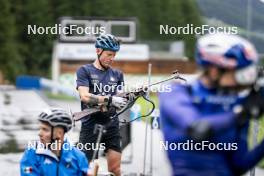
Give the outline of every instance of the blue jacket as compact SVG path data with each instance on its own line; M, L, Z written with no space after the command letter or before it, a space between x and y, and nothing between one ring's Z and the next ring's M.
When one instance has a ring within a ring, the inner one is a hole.
M61 150L61 155L60 159L53 153L49 150L42 147L32 147L25 150L22 160L20 162L20 170L21 176L70 176L68 175L81 176L86 175L88 170L88 162L84 154L75 147L68 147L70 146L69 142L65 141L64 144L65 148Z
M263 141L255 148L251 151L248 151L247 140L249 125L248 120L242 127L238 127L236 123L237 119L232 110L235 105L242 103L245 98L240 96L229 94L231 95L222 94L216 90L205 88L200 81L195 81L188 89L186 85L173 84L171 85L172 91L159 94L160 104L160 108L162 127L165 141L167 145L180 143L193 142L187 131L191 124L196 121L203 119L209 123L213 131L213 135L208 141L215 144L224 143L227 145L235 145L234 149L222 150L188 150L171 148L167 148L167 152L173 171L173 175L198 175L223 176L240 175L256 165L264 155L264 143Z

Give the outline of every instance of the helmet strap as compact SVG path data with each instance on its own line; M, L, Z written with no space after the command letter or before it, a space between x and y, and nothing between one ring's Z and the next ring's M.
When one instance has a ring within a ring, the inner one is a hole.
M102 63L100 59L101 56L104 51L104 49L102 49L101 53L100 53L97 55L100 66L105 70L109 69L107 68L109 67L105 67Z
M47 147L48 147L49 150L51 150L51 144L52 144L56 141L52 138L54 137L53 132L54 132L54 128L55 127L51 126L51 138L50 142Z
M53 150L51 148L51 144L55 143L56 141L54 138L54 133L53 135L54 131L54 127L52 125L51 130L51 141L49 145L48 144L48 149L51 150ZM61 152L61 148L59 149L55 149L58 150L59 150L59 155L58 153L57 157L60 158ZM57 148L57 145L61 145L57 143L56 146Z

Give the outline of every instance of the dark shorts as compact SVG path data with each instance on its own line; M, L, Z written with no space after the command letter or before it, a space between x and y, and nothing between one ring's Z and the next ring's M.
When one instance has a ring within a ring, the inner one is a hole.
M109 126L107 127L105 133L103 133L101 141L101 144L98 146L96 143L98 135L98 130L96 134L94 133L94 129L96 125L94 125L83 123L82 124L79 140L79 142L83 144L83 146L91 146L90 149L85 148L82 150L85 154L89 162L90 161L92 160L93 154L98 147L100 150L104 150L104 152L106 152L110 149L111 149L117 152L121 153L121 138L120 134L118 121L114 122ZM98 157L97 155L96 158Z

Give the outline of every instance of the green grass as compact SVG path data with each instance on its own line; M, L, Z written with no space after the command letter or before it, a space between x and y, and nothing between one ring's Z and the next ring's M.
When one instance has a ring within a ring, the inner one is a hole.
M152 104L146 101L144 98L140 97L136 102L136 104L139 104L141 108L141 115L145 115L149 113L152 107ZM158 108L159 108L158 98L157 95L153 94L150 95L150 100L152 100L154 102L156 110ZM144 119L145 118L141 119L144 120Z
M259 128L257 139L259 144L263 139L264 137L264 116L258 120L259 127L258 130ZM251 149L252 149L253 143L253 126L254 128L253 123L253 121L251 121L250 126L250 132L248 138L248 144L250 148ZM264 159L262 159L258 164L259 167L264 168Z
M72 101L76 100L74 97L59 93L58 94L54 94L51 92L46 91L45 94L49 99L61 100L66 101Z

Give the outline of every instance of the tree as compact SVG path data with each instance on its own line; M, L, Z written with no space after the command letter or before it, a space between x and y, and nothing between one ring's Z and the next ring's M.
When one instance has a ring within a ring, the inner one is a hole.
M11 5L9 1L1 0L0 1L0 8L1 6L0 16L3 18L0 18L0 69L3 73L5 78L13 82L15 81L15 78L17 74L23 73L24 69L23 61L20 57L18 51L18 46L17 48L15 37L16 39L16 34L15 21L14 16L11 11Z
M181 26L188 24L200 25L201 21L198 9L194 0L132 0L90 0L86 1L78 0L74 1L64 0L12 0L8 1L4 0L0 0L1 11L0 12L1 17L0 22L0 55L1 63L0 68L7 78L14 81L16 75L23 73L42 76L48 76L50 68L51 58L53 43L57 36L50 34L35 35L35 34L28 35L27 27L30 25L40 27L54 26L57 22L57 18L64 16L82 16L105 17L136 17L138 20L138 39L143 40L158 40L163 41L184 40L186 44L186 52L189 57L193 55L193 51L195 40L195 36L182 34L177 35L160 35L160 25Z
M196 2L193 0L182 0L181 3L181 10L184 15L183 16L183 20L186 22L184 23L193 24L194 27L199 26L202 24L201 19L198 17L200 16L199 11L198 11ZM194 33L193 34L185 35L184 39L186 47L186 52L187 56L191 57L195 54L193 54L195 46L196 37Z
M23 4L23 8L17 10L17 14L21 17L17 19L17 24L19 31L19 40L18 38L19 43L23 45L22 49L23 51L24 62L27 68L27 73L33 75L46 76L50 69L51 57L53 40L54 40L56 36L49 34L28 34L28 25L39 27L46 27L50 26L51 27L55 25L55 21L52 18L51 8L49 2L45 0L40 0L36 1L30 0L32 1L25 1Z

